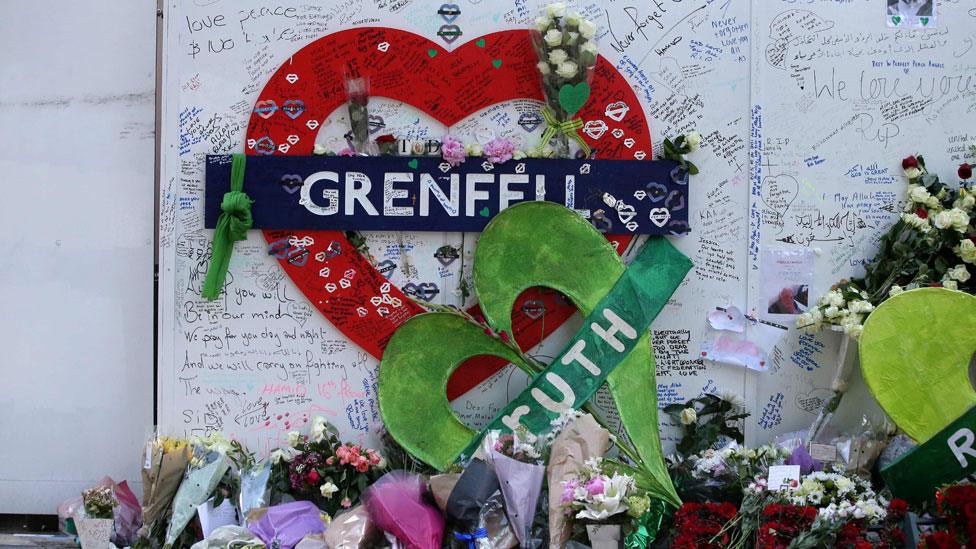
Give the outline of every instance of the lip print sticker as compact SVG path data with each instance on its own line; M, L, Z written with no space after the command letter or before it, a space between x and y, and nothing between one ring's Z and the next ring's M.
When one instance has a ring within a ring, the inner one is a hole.
M543 119L539 113L530 112L528 113L523 113L519 116L518 123L526 132L532 132L543 123Z
M255 102L254 113L264 119L268 119L277 111L278 107L274 100L270 99L266 100Z
M327 75L341 74L346 65L355 64L371 77L371 94L410 105L448 128L491 105L513 100L543 100L541 84L534 64L524 64L524 52L533 48L530 30L508 30L485 35L483 45L479 45L480 37L458 44L462 29L445 25L441 36L433 40L395 28L359 27L332 33L310 43L286 59L261 92L257 100L274 100L280 105L284 100L299 98L305 102L305 113L295 122L285 115L267 120L253 113L245 137L256 140L267 135L266 148L259 144L249 150L251 154L311 155L317 132L305 125L307 120L325 120L346 102L343 94L297 94L296 86L304 84L309 89L325 89L331 84ZM331 257L316 265L315 271L328 265L336 274L351 266L358 271L356 282L350 289L336 288L332 294L308 279L323 280L317 276L307 277L305 270L281 260L282 268L312 305L353 343L377 358L398 326L423 310L394 286L390 294L402 301L402 307L391 306L386 319L377 315L368 300L387 279L362 254L328 252ZM592 88L631 105L640 105L633 89L621 73L603 57L598 57ZM448 385L448 398L456 398L505 365L496 360L479 359L461 368ZM546 323L526 318L525 331L512 334L531 345L560 326L571 314L572 306L552 304L545 316ZM636 139L635 149L651 150L650 131L637 106L636 116L628 118L627 136ZM313 256L325 251L330 241L351 246L341 231L306 231L314 237ZM583 120L600 121L603 133L610 131L603 120L606 104L590 100L576 115ZM634 154L619 141L601 143L600 158L629 159ZM609 237L614 248L623 252L633 237L621 225L617 228L622 234ZM275 148L293 133L302 139L285 152ZM271 242L291 232L266 229L263 235ZM350 313L359 304L371 313L362 320ZM458 260L453 252L436 258L444 266ZM481 71L456 71L458 63L484 67ZM613 233L613 222L597 220L606 235ZM593 145L593 135L603 136L591 126L592 134L583 132L583 137ZM288 83L287 74L302 75L300 83ZM440 40L455 42L456 48L448 52ZM498 71L489 66L492 59L504 61ZM342 59L330 54L341 49L350 52ZM386 54L375 46L385 41L390 45ZM337 311L336 297L347 305ZM365 48L349 48L348 44L368 44ZM534 299L538 292L530 291L524 299ZM434 49L439 53L431 59L426 50Z
M633 147L636 141L632 138L628 138L624 140L624 145L629 148Z
M437 32L437 35L447 43L452 44L463 34L461 29L458 25L452 24L447 24L441 26Z
M283 103L281 109L283 113L293 120L297 119L305 110L305 106L304 101L297 99L291 99L293 100L288 100Z
M269 155L273 154L275 150L275 146L273 142L270 137L266 136L260 138L256 140L253 148L256 153L262 155Z
M282 188L289 194L293 194L299 190L303 184L303 180L300 175L292 174L286 174L281 177L280 183Z
M615 138L620 139L624 134L624 130L619 128L616 128L611 131L611 133Z
M293 73L290 73L286 75L285 80L291 84L293 84L299 80L299 78L297 74Z
M402 287L402 291L409 296L415 297L429 302L437 296L440 292L440 290L436 284L431 282L418 284L408 283Z
M608 129L607 123L602 120L590 120L585 123L582 130L590 137L595 140L598 140Z
M460 7L456 4L450 4L446 3L441 5L437 12L447 23L453 23L461 13Z
M629 111L629 106L622 101L617 101L607 105L605 112L605 115L613 121L620 122Z
M667 208L655 208L650 210L649 217L650 221L660 228L667 224L671 217L670 212Z

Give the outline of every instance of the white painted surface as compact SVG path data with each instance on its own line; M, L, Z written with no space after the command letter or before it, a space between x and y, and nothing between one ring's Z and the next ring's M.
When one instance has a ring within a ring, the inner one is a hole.
M153 423L153 218L155 6L151 0L101 0L97 2L32 1L4 2L0 20L0 240L0 422L0 512L54 514L58 504L107 475L126 480L141 493L138 453Z

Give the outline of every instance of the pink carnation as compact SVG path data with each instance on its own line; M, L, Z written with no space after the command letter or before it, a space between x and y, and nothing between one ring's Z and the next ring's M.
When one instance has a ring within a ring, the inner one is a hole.
M442 144L442 155L444 160L454 167L465 161L466 157L465 147L462 142L453 136L448 135L444 137Z
M589 495L593 496L598 495L603 493L605 489L604 483L602 477L595 477L586 483L585 487Z
M338 152L338 156L354 156L356 155L356 151L352 148L351 147L347 147L342 149Z
M492 163L503 163L509 160L513 157L516 148L510 139L501 137L490 140L484 147L484 153Z
M344 508L348 508L352 506L351 500L347 497L342 500L340 504Z

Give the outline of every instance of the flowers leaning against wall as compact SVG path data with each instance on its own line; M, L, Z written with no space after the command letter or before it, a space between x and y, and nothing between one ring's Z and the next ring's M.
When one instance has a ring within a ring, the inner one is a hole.
M798 317L797 326L815 332L825 325L841 326L846 334L855 339L859 338L867 315L889 297L910 289L929 286L940 286L948 289L976 293L976 280L972 276L976 263L976 227L974 223L974 207L976 203L976 190L972 181L973 169L967 162L959 166L956 174L961 182L957 185L949 185L927 170L923 156L909 156L902 161L902 168L909 181L904 208L897 222L879 240L879 248L872 261L866 264L864 277L840 281L825 295L820 298L816 307Z

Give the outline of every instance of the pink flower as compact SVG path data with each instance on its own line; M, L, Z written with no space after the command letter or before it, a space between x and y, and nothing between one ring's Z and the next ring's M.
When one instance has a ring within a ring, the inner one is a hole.
M499 137L491 140L484 147L484 153L492 163L503 163L509 160L513 157L515 151L515 147L511 140Z
M327 458L326 463L328 465L333 465L335 462L335 457L333 456L329 456L331 457Z
M574 492L579 487L579 483L575 480L570 480L564 485L563 492L561 496L561 503L565 504L570 503L575 499Z
M343 508L347 508L351 507L352 503L348 497L347 497L342 500L340 504Z
M356 470L361 473L366 473L369 469L369 463L366 461L360 461L356 467Z
M442 144L442 155L444 160L454 167L465 161L466 157L465 148L461 141L454 137L449 135L444 137Z
M317 483L320 478L319 472L312 470L306 475L306 479L308 483L313 485L317 484Z
M585 487L589 495L593 496L598 495L603 493L605 488L603 478L601 477L595 477L586 483Z
M351 147L347 147L342 149L337 153L340 156L354 156L356 155L356 151L352 148Z

